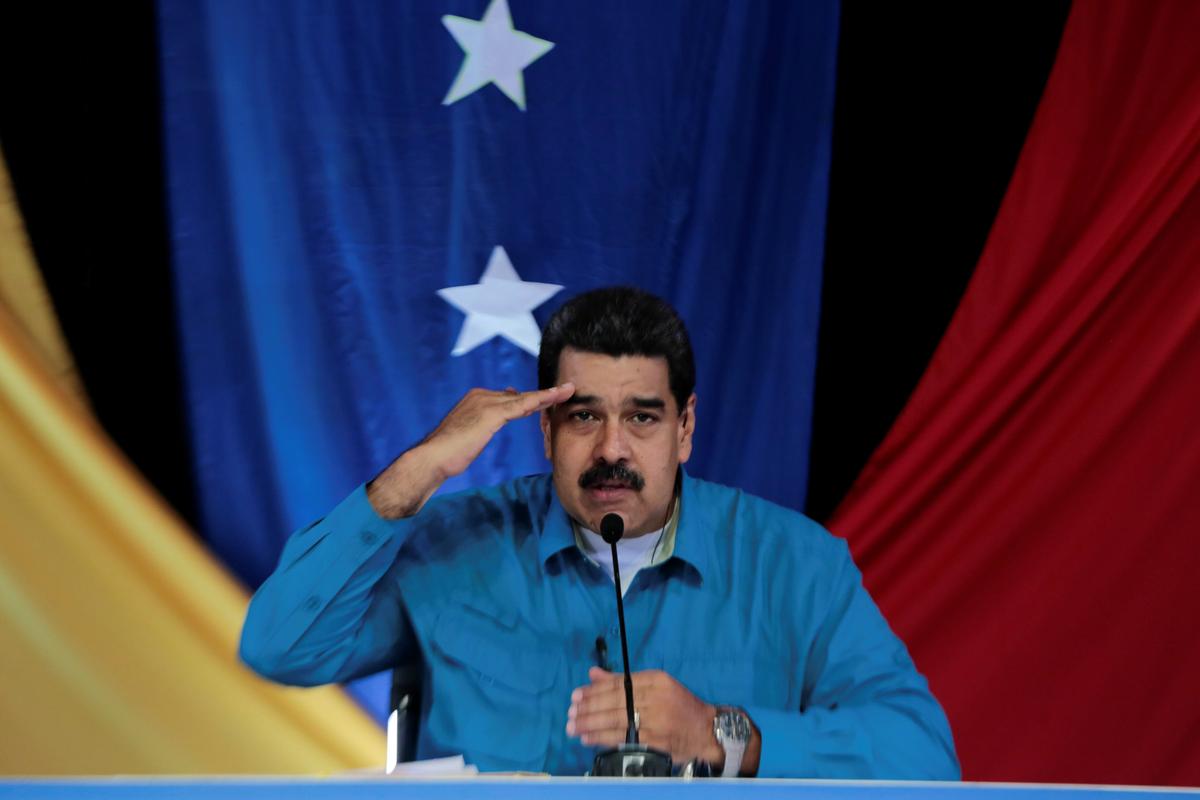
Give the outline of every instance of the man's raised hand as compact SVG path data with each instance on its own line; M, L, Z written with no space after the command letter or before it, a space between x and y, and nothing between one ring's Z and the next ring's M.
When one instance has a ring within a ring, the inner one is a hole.
M428 448L444 480L462 473L474 461L498 431L508 422L528 416L569 398L574 392L573 383L538 391L520 392L511 389L501 392L474 388L464 396L419 447Z
M472 389L453 408L430 435L418 445L402 455L368 485L368 499L380 515L390 519L414 515L444 481L463 472L478 456L499 430L508 422L528 416L570 398L575 392L573 384L567 383L549 389L526 392Z

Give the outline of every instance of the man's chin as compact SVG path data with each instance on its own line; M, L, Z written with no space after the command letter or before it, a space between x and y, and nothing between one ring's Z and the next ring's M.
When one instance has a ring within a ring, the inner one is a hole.
M623 518L627 535L632 530L632 526L641 521L638 504L640 499L638 492L627 488L623 489L581 489L576 501L579 505L579 518L588 528L598 532L601 520L609 513L617 513Z

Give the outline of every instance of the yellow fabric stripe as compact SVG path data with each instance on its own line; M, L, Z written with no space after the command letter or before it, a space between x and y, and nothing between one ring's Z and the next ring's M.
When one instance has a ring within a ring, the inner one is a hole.
M44 324L19 318L0 295L0 662L4 685L0 695L0 774L138 773L325 773L383 763L384 739L381 730L338 689L299 690L275 686L256 678L236 661L236 643L247 600L245 592L223 571L117 450L82 407L63 390L43 361L46 348L32 348L30 330L45 330ZM0 228L0 250L9 248L11 227Z
M68 393L82 400L84 393L78 376L32 254L11 186L3 156L0 151L0 302L6 302L24 336L27 346L35 350L46 367Z

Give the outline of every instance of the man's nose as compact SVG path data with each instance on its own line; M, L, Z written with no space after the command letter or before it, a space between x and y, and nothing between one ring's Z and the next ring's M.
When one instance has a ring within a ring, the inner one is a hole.
M613 464L626 459L630 456L627 439L620 421L616 419L609 419L602 426L596 446L595 455L597 459Z

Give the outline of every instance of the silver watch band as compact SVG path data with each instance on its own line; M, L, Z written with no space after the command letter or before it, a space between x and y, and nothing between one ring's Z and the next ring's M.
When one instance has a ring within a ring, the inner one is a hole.
M745 744L737 741L722 742L725 753L725 759L721 778L732 778L736 777L740 774L742 762L745 750Z

